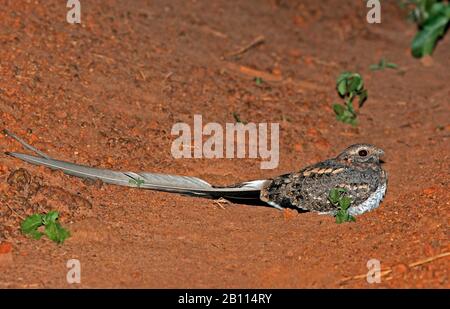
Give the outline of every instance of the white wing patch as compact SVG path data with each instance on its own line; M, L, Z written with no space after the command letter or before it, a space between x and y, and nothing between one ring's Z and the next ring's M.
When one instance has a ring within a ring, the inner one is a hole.
M263 186L267 181L268 180L252 180L254 181L250 181L241 183L242 186L239 187L243 188L246 188L258 190L261 190Z

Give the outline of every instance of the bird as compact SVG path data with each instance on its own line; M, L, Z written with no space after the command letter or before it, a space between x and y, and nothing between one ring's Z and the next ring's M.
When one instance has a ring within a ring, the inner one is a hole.
M226 186L215 186L197 177L141 172L125 172L91 167L54 159L30 145L11 132L5 129L3 132L17 141L25 148L34 152L37 156L14 152L6 152L7 155L17 158L32 164L43 166L56 170L60 170L67 174L85 179L100 180L105 183L175 193L192 196L216 199L224 199L235 203L270 206L280 210L293 209L331 215L336 215L339 207L330 201L329 196L332 189L342 189L352 202L347 213L353 216L359 215L379 207L385 195L387 187L387 173L382 167L384 151L371 144L354 144L346 148L337 156L303 168L299 171L285 174L272 178L248 181Z

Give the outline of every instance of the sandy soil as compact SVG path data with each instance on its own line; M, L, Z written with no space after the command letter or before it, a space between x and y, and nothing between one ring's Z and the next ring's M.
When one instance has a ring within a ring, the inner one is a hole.
M380 208L357 218L355 223L337 225L332 218L311 213L283 212L271 208L229 204L221 206L210 200L88 182L24 163L2 154L6 151L22 151L19 144L0 134L0 287L188 287L205 288L228 287L449 287L449 257L435 258L450 251L449 224L450 34L440 42L432 58L420 61L411 57L409 47L416 25L407 22L405 13L394 3L382 3L382 24L372 26L365 21L366 9L363 1L269 1L124 1L118 0L82 1L82 25L69 25L65 19L67 8L59 0L45 1L4 1L0 8L0 128L8 128L36 147L59 159L100 167L198 176L218 185L279 175L336 155L348 145L359 142L372 143L384 149L389 180L388 193ZM261 170L259 159L174 159L171 154L171 128L177 121L192 123L194 114L202 114L204 122L234 123L233 112L246 122L280 122L280 164L276 170ZM334 88L335 78L344 70L361 72L366 82L370 97L360 112L360 125L356 128L337 122L330 106L339 99ZM61 247L45 239L36 241L19 234L20 216L58 208L62 222L73 234ZM364 278L344 279L367 273L366 262L373 258L381 261L382 270L393 270L378 284L369 285ZM80 259L83 277L79 286L66 283L67 259ZM383 57L399 65L400 69L371 72L368 67ZM263 34L265 42L236 57L228 56ZM265 83L257 86L248 68L263 72Z

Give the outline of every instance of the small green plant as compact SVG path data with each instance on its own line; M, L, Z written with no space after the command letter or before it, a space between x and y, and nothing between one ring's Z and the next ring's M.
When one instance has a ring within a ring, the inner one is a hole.
M330 191L328 199L332 204L338 208L338 210L335 216L336 223L340 224L344 222L354 222L357 220L353 216L348 213L348 210L351 204L351 200L346 194L346 190L342 188L335 188Z
M129 184L134 186L139 187L146 182L144 181L146 180L140 179L130 179L129 182Z
M364 87L364 83L362 78L360 74L356 73L348 72L343 72L338 78L336 83L336 87L339 94L344 100L344 104L334 104L333 109L336 115L336 119L342 122L350 124L356 127L357 123L357 114L354 108L353 101L356 97L360 98L358 103L359 107L362 107L368 96L367 90Z
M254 80L257 86L258 86L262 85L263 81L264 80L260 77L256 77Z
M437 42L445 33L450 22L450 3L439 0L408 0L403 3L404 6L412 6L413 8L408 16L418 25L418 31L413 40L411 46L413 56L417 58L432 54Z
M383 70L387 68L393 69L397 69L398 68L397 64L393 63L387 62L385 58L381 58L378 64L373 64L368 68L373 71L379 70Z
M33 238L38 240L45 234L49 239L57 243L61 244L70 236L70 232L62 227L59 222L57 222L59 215L58 211L51 211L46 214L35 214L31 215L24 220L21 224L21 230L23 234L29 235ZM45 226L44 233L38 230L41 226Z

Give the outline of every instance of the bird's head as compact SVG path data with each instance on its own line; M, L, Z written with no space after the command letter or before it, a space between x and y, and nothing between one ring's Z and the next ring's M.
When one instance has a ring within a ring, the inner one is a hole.
M376 146L369 144L354 144L345 149L341 154L336 157L336 159L344 163L374 163L378 164L383 162L379 158L384 155L384 151Z

